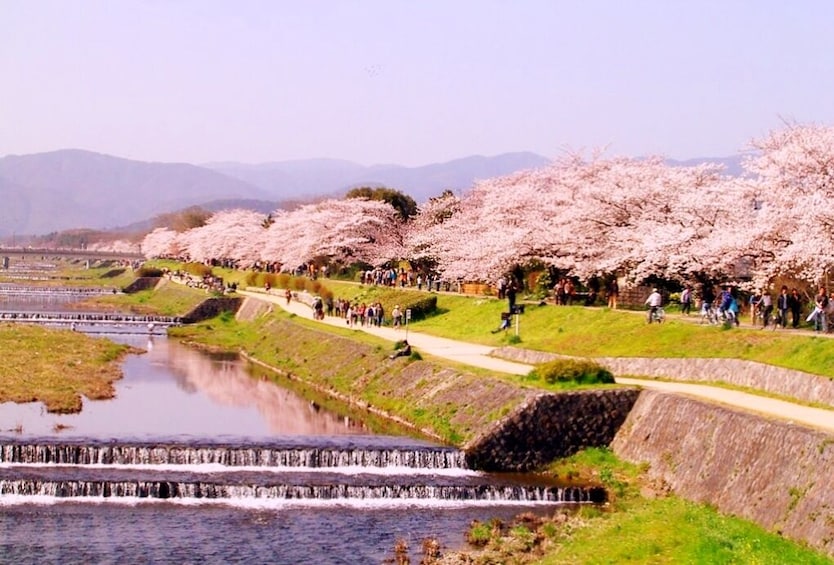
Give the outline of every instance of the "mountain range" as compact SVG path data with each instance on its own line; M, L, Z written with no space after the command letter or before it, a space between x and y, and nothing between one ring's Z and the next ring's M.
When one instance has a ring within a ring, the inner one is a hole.
M360 186L383 186L404 192L420 203L449 189L458 194L471 187L477 180L503 176L520 170L541 168L551 160L531 152L507 153L491 157L471 156L447 162L410 167L393 164L365 166L345 160L327 159L294 160L257 164L226 162L202 164L144 162L76 149L68 149L44 153L0 157L0 239L16 235L39 235L73 229L140 231L150 229L155 217L194 206L210 211L233 208L253 209L266 214L279 208L327 197L340 198L350 189ZM706 162L722 164L728 174L739 175L741 156L668 162L672 165L685 166Z
M476 156L418 167L378 165L368 167L347 161L328 159L295 160L254 165L230 162L201 165L136 161L77 149L69 149L45 153L5 156L0 162L0 238L18 234L42 234L77 228L114 229L148 221L155 216L193 206L200 206L212 211L224 208L243 207L265 212L273 211L289 201L308 201L323 197L341 197L351 188L359 186L384 186L406 192L419 203L448 189L459 192L472 186L476 180L505 175L520 170L540 167L550 162L547 158L531 153L511 153L490 157Z

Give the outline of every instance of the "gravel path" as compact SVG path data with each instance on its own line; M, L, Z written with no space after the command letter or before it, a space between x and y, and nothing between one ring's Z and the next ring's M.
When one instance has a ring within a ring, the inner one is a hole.
M703 384L617 377L616 381L621 384L632 385L688 396L812 428L834 432L834 410L811 407L754 394ZM407 338L413 348L434 356L494 371L519 375L527 374L534 365L509 361L492 356L493 347L432 336L412 331L398 330L387 327L356 326L357 329L393 342ZM294 300L288 305L284 297L259 291L237 291L243 296L271 302L298 316L312 319L312 310L307 304ZM342 327L346 325L345 319L327 317L321 323Z

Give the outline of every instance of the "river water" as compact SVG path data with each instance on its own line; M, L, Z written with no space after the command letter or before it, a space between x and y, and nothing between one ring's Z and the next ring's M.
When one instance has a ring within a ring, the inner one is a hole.
M0 404L0 563L381 563L392 556L395 542L404 539L417 563L423 538L436 537L446 549L463 546L465 530L472 520L507 519L522 511L547 512L562 500L577 500L585 494L467 470L463 456L453 449L403 435L381 435L349 415L332 412L255 374L240 360L215 358L159 336L119 332L107 337L145 349L145 353L128 356L113 400L85 402L82 412L74 415L47 414L40 404ZM0 308L25 309L26 299L8 300Z

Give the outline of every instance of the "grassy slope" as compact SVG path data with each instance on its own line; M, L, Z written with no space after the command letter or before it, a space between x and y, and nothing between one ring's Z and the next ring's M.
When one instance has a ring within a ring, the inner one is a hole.
M585 506L575 513L556 511L554 515L539 523L529 520L517 523L501 524L500 529L491 524L473 523L469 537L479 539L479 548L456 561L450 558L447 562L477 564L514 563L538 563L552 565L635 563L727 564L732 563L751 563L781 565L787 563L817 564L832 563L829 558L771 532L767 532L753 523L721 514L709 506L692 503L667 494L660 485L647 485L643 478L644 468L619 461L607 449L590 449L552 464L548 472L568 480L605 485L612 496L611 510Z
M50 412L68 413L81 411L81 395L94 399L111 398L114 392L113 382L121 378L122 374L118 361L131 348L102 339L98 339L67 330L57 330L17 324L0 324L0 349L2 353L3 365L0 371L0 402L10 401L21 402L42 401Z
M638 492L643 485L640 473L606 453L592 451L558 463L548 472L581 480L585 475L603 483L616 495L613 512L583 511L566 526L548 528L540 538L550 540L539 552L529 550L529 544L513 540L494 540L498 557L486 551L469 563L623 563L830 563L830 559L743 520L718 514L714 509L669 496L643 497ZM750 359L832 376L834 372L826 363L826 352L832 343L823 338L749 330L723 330L672 319L662 326L647 326L641 314L599 308L531 306L521 318L521 346L569 354L593 356L708 356ZM507 334L490 334L506 304L493 299L439 295L441 314L413 324L413 330L494 345L507 344ZM202 337L215 345L234 348L238 343L263 341L258 324L236 324L227 316ZM328 283L337 296L368 301L381 291L350 284ZM145 302L152 308L158 298L150 294Z
M747 327L728 329L698 324L695 318L688 319L671 314L663 325L647 325L642 312L609 309L600 307L586 308L581 306L559 307L552 305L541 306L530 304L519 318L519 347L571 355L595 357L615 356L638 357L712 357L744 359L834 377L834 363L831 356L832 342L829 338L802 334L792 331L766 331ZM413 330L440 336L496 346L507 345L515 330L497 334L491 332L500 324L500 313L506 309L506 302L490 298L440 294L438 298L438 314L427 319L413 322L411 326ZM329 282L336 295L348 298L359 295L366 299L381 291L350 284Z

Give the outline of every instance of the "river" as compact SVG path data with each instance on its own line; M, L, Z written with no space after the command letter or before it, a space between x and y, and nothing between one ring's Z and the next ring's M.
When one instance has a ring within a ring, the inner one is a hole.
M348 414L332 412L252 372L241 360L208 356L161 336L129 333L122 328L106 337L142 348L146 353L127 356L114 400L85 401L82 412L74 415L47 414L40 404L0 404L0 559L9 563L350 563L381 563L392 556L397 540L405 540L416 563L423 539L434 536L448 549L464 545L464 531L472 520L507 519L522 511L546 512L564 501L587 500L585 492L467 470L462 454L451 448L405 435L382 435ZM20 311L34 304L56 306L44 297L11 299L7 296L0 309Z

